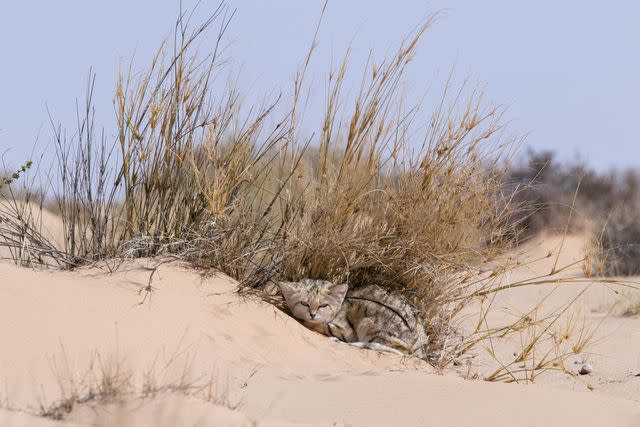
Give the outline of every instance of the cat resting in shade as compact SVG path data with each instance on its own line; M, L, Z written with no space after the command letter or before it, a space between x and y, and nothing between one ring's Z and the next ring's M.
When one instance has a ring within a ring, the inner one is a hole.
M408 301L402 297L391 295L376 285L368 285L349 292L347 284L337 284L324 280L304 279L298 282L280 282L279 286L292 315L310 329L358 347L425 357L423 348L427 343L427 337L422 324L413 312Z

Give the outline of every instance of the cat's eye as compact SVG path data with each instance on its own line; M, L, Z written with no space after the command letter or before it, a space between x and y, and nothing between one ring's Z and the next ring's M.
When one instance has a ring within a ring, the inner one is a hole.
M328 304L323 304L319 305L319 308L325 308L329 306Z
M307 307L310 305L306 302L301 302L301 306L302 305L306 307Z

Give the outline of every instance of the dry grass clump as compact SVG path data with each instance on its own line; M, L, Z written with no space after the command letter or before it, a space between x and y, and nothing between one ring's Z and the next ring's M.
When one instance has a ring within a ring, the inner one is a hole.
M76 405L85 404L107 403L121 399L132 392L131 372L125 369L122 360L113 357L105 358L95 351L91 356L89 365L86 370L80 373L75 372L63 350L61 360L54 360L53 366L59 388L59 397L52 402L48 402L42 397L40 404L40 416L61 420L72 411Z
M435 115L423 146L409 155L404 141L395 138L399 131L393 121L385 128L388 118L376 116L390 109L375 98L370 101L382 107L367 119L360 117L358 111L367 111L369 106L356 103L344 145L332 141L341 141L340 135L323 138L316 158L306 164L287 189L286 214L290 220L282 226L282 237L271 253L273 279L296 280L306 277L346 281L353 287L373 282L381 284L391 291L403 293L424 317L435 339L448 325L443 309L460 290L452 276L504 249L497 240L504 235L501 219L504 212L495 201L501 170L487 161L499 161L499 156L488 159L480 151L496 141L491 138L499 128L499 110L481 110L473 99L459 117ZM393 68L404 62L400 52L398 60L390 61L390 70L381 67L380 73L394 73ZM376 79L369 83L376 93ZM433 339L434 348L440 345Z
M501 145L502 109L483 106L481 93L473 91L464 99L464 88L451 96L448 86L427 126L417 130L418 107L405 112L397 109L402 103L400 86L405 69L409 65L420 40L431 24L430 19L406 40L394 56L376 65L370 64L351 108L345 109L341 90L348 68L347 60L329 74L324 118L317 146L300 155L301 147L292 144L281 152L281 169L275 171L285 183L269 221L269 247L254 260L257 266L243 281L245 288L264 289L274 280L298 280L306 277L348 282L352 288L373 282L406 296L422 317L432 338L430 352L440 352L450 331L448 306L461 290L455 276L504 249L506 203L500 203L501 163L506 152Z
M230 409L236 409L240 402L232 402L228 386L221 383L215 375L196 377L191 371L190 359L179 358L175 356L159 364L154 363L140 376L130 370L124 360L116 354L102 355L98 350L91 353L88 365L82 369L78 369L69 359L63 347L62 352L53 361L52 367L59 389L57 398L49 401L42 395L39 404L39 415L61 421L78 406L89 406L95 409L102 405L136 399L152 399L159 395L170 393L176 393L197 398L216 405L220 405ZM183 366L178 366L181 361L185 362Z
M267 155L272 156L286 132L278 124L263 132L264 121L272 115L276 103L243 110L240 105L240 95L230 82L219 92L212 89L224 67L222 39L230 19L229 8L222 3L202 25L190 30L187 14L181 14L176 24L174 43L162 45L146 72L139 74L130 70L120 74L114 100L118 125L116 140L108 140L106 132L95 129L93 99L94 75L88 86L85 105L78 109L78 131L70 138L60 126L54 126L55 170L41 174L49 202L63 220L63 242L57 242L48 235L40 220L43 203L33 205L27 197L16 197L18 190L5 197L0 213L4 220L0 228L0 238L13 252L14 261L23 264L41 263L71 268L97 260L181 253L193 247L199 233L204 227L211 231L206 240L224 239L224 233L233 233L237 224L229 224L229 218L250 222L254 216L239 213L259 209L251 200L266 169L260 163ZM216 49L208 55L198 56L192 53L194 42L214 25L218 26ZM21 194L33 194L33 189L29 183ZM234 255L225 248L225 262Z
M621 292L618 298L614 307L618 309L617 310L618 314L624 317L632 317L640 315L640 291L636 290L631 290L633 291Z
M103 259L171 254L203 267L219 269L241 280L243 289L267 289L271 281L306 277L348 281L353 287L372 280L411 299L429 327L434 351L441 350L442 338L449 333L448 305L462 291L454 277L505 249L507 203L501 193L504 150L502 108L485 106L481 92L448 83L425 125L420 105L403 109L402 78L433 18L426 21L387 60L369 62L354 100L343 94L343 84L349 71L348 54L338 68L329 72L324 116L319 130L309 139L301 137L311 129L303 120L306 69L313 56L316 39L295 79L290 107L282 106L282 96L266 106L241 107L239 90L230 83L222 86L217 80L225 67L224 36L231 14L223 4L203 24L192 29L185 13L177 20L174 43L163 44L145 73L121 72L114 100L118 126L114 142L96 129L92 99L94 79L90 78L84 107L79 108L78 130L71 138L58 126L54 127L57 172L47 184L63 223L63 243L49 240L38 222L37 207L14 197L0 212L7 220L0 225L0 239L17 250L12 255L18 264L52 264L68 268ZM215 50L204 56L193 53L194 42L217 25Z

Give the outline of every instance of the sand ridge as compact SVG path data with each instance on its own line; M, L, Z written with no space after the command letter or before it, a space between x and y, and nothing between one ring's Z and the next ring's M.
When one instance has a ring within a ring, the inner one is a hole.
M113 402L78 404L64 420L67 425L298 425L581 425L639 425L640 405L624 395L594 393L584 390L560 390L557 386L501 384L464 380L453 373L440 375L425 363L339 344L308 330L270 304L236 295L234 281L223 275L205 278L177 263L161 264L152 280L153 292L146 297L141 291L149 282L150 270L160 261L142 260L129 262L113 274L94 267L74 272L35 271L0 262L0 333L3 350L0 356L1 400L6 409L0 411L0 425L61 425L52 420L35 417L41 405L52 404L74 379L79 382L88 365L119 366L134 391ZM140 392L151 376L157 391L144 397ZM181 382L195 387L185 393L172 387Z

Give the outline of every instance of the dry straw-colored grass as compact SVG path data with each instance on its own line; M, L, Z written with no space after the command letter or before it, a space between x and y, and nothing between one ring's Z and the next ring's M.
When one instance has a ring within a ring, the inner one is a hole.
M115 95L117 125L115 141L95 127L92 102L93 78L89 84L76 135L68 139L60 127L54 127L57 172L47 185L64 225L64 241L59 245L47 238L25 198L7 196L0 206L0 244L11 247L13 259L23 265L50 264L71 268L94 261L167 254L191 261L195 266L223 271L240 280L241 291L258 291L267 297L273 281L307 277L346 281L353 287L372 281L406 296L423 319L431 338L428 351L432 362L442 366L491 336L523 330L513 325L497 331L480 328L462 341L453 328L462 309L503 289L556 282L563 270L560 265L547 275L516 283L504 283L504 273L519 266L498 256L508 251L515 235L510 225L512 194L503 194L504 164L514 140L505 137L503 108L486 104L481 90L449 80L433 104L433 113L424 121L422 105L405 107L401 84L422 39L438 17L433 15L408 36L391 57L365 64L366 71L354 99L347 96L342 89L350 70L348 51L338 68L329 70L322 124L316 132L303 120L308 88L305 78L317 42L319 23L309 51L295 77L291 96L280 95L270 104L244 106L240 101L243 92L231 82L222 88L219 81L226 69L225 36L233 13L223 3L201 25L193 26L188 13L182 13L176 22L174 39L162 45L144 72L133 72L133 64L120 73ZM209 54L197 55L195 42L213 31L215 48Z
M178 357L179 346L173 355L160 363L157 356L149 367L141 373L133 372L128 366L126 359L116 353L104 354L98 351L92 351L87 366L78 366L77 361L70 358L63 346L60 351L52 360L52 373L58 386L58 391L55 397L41 395L39 400L37 414L44 417L59 420L66 418L77 406L90 406L100 415L99 409L107 405L121 403L128 400L139 400L152 399L160 395L177 394L188 396L231 409L236 409L241 402L231 399L228 383L221 381L217 374L195 375L191 365L194 356ZM7 407L10 402L7 396Z
M60 420L72 411L76 405L105 403L120 400L131 393L133 385L131 381L131 372L126 369L122 360L117 357L104 357L96 351L91 354L89 365L79 373L72 365L63 347L59 357L53 359L52 364L53 372L59 388L59 394L57 398L49 400L44 396L40 397L39 414L44 417Z

